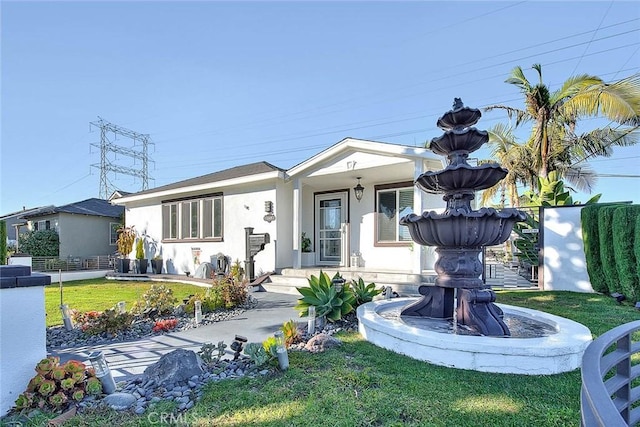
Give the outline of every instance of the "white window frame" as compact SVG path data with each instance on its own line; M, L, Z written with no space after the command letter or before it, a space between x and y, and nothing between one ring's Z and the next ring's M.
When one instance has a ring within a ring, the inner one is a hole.
M375 246L411 246L412 240L409 234L407 227L399 224L400 214L402 210L400 207L400 192L407 191L411 193L411 208L412 210L414 201L413 197L414 189L412 181L392 184L380 185L375 186L375 221L374 225L375 229ZM379 211L380 193L395 193L394 221L395 223L395 232L394 240L380 240L379 232L380 228L380 220L384 214Z
M162 241L223 241L223 216L224 212L223 207L223 194L217 194L200 197L167 201L162 203ZM210 204L211 214L210 222L206 217L208 204ZM175 213L175 221L172 225L171 220L172 213ZM175 227L175 236L173 233ZM206 234L212 234L210 237Z

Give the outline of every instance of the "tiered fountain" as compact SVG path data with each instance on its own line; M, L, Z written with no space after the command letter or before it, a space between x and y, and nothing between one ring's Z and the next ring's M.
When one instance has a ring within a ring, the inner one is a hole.
M488 133L471 127L482 117L479 110L464 107L460 99L456 98L453 109L438 120L437 126L446 131L444 135L432 140L429 148L436 154L447 156L449 165L443 170L425 173L418 177L415 184L427 193L443 194L447 207L444 213L426 212L420 216L412 214L401 219L400 224L407 226L414 241L425 246L436 246L439 257L435 265L438 276L434 286L421 286L419 291L423 298L403 310L402 315L421 316L450 319L455 315L457 325L465 326L485 336L503 336L510 335L509 329L502 319L502 312L494 303L496 294L485 286L481 278L483 266L479 257L483 246L491 246L503 243L508 239L515 223L526 218L524 213L515 209L505 209L499 212L492 208L483 208L477 211L471 209L470 203L474 198L474 192L492 187L505 177L508 172L496 163L486 163L479 166L472 166L467 163L468 155L488 141ZM457 299L457 308L454 314L454 303Z
M363 305L358 310L359 330L364 337L375 344L412 357L442 365L483 371L531 374L549 374L569 371L579 367L583 351L591 340L590 331L583 325L538 311L495 304L495 293L482 282L483 265L479 258L483 247L504 243L509 237L515 223L525 219L524 213L515 209L496 210L492 208L471 209L474 192L492 187L506 176L507 171L494 162L473 166L467 163L468 156L488 141L488 133L471 127L481 118L480 110L464 107L460 99L456 98L453 109L442 116L436 124L445 131L443 136L432 140L429 147L434 153L448 157L448 166L443 170L426 172L418 177L415 184L425 192L444 195L446 209L443 213L425 212L421 215L411 214L400 219L400 223L407 226L414 241L423 246L435 246L439 257L435 265L437 276L434 286L419 286L420 298L379 301Z

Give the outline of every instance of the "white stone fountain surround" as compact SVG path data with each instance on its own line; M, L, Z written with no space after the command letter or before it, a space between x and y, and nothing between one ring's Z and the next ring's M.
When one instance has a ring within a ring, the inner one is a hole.
M539 321L551 326L558 332L550 336L535 338L513 338L458 335L434 332L409 326L398 320L393 320L382 317L378 313L388 310L400 309L418 298L397 298L389 300L379 300L361 305L357 310L360 334L368 341L378 346L409 357L438 365L456 368L495 373L508 373L528 375L548 375L571 371L580 367L583 353L592 339L591 331L582 324L557 316L535 310L500 304L496 304L507 314L513 314Z

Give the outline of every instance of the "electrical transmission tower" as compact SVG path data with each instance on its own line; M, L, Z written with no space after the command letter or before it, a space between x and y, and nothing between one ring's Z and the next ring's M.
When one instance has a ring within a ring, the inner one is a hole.
M107 199L115 189L110 183L108 179L107 173L111 171L140 178L142 182L142 190L148 189L148 183L150 179L148 164L152 161L149 157L148 149L149 145L153 145L148 134L142 134L111 123L98 116L99 121L90 122L90 129L96 127L100 129L100 143L92 143L91 145L100 149L100 164L94 164L90 166L100 168L100 182L99 197L103 199ZM134 164L138 159L141 163L141 168L133 168L126 166L116 164L109 158L108 153L114 153L113 157L115 160L115 154L120 154L134 159ZM114 144L108 139L112 133L115 140L119 136L123 136L133 140L133 147L135 147L140 143L142 147L141 151Z

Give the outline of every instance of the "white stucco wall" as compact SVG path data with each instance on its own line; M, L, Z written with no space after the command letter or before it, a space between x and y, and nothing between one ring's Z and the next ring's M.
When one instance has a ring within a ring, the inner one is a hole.
M586 262L582 237L580 213L583 206L570 207L544 208L544 249L543 290L563 290L579 292L594 292L589 279L586 267Z
M272 271L276 268L276 248L279 238L277 224L280 209L284 209L276 199L276 191L273 183L224 190L223 211L223 242L186 241L176 242L162 242L162 215L161 200L156 200L150 205L131 206L127 209L125 217L127 226L134 225L137 232L146 234L149 240L156 243L169 273L183 274L187 271L193 273L196 268L192 255L192 248L200 248L200 262L210 262L210 257L220 253L230 257L232 262L239 260L244 268L245 252L245 227L254 227L253 233L269 233L271 242L259 253L254 257L256 273ZM265 212L264 201L273 201L277 220L269 223L264 220ZM147 253L147 258L153 258L152 254ZM281 220L286 220L286 212Z
M13 405L18 395L25 391L29 381L35 374L34 368L39 361L46 357L46 330L44 296L44 286L25 287L4 289L0 289L0 416L5 415Z

